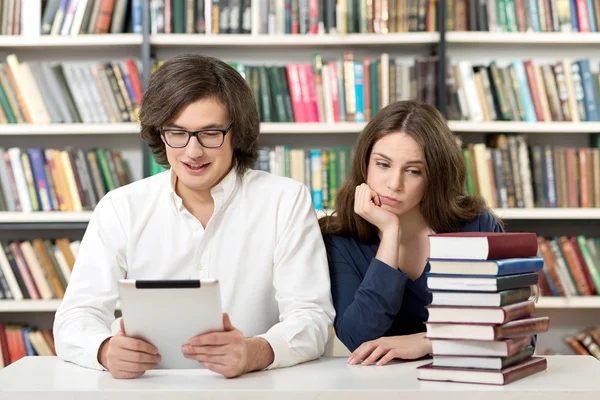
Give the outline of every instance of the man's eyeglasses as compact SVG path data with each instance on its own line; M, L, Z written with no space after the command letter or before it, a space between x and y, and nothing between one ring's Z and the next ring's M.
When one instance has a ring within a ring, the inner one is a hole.
M201 146L208 148L219 148L224 142L224 137L230 130L232 126L232 121L225 129L217 129L213 128L194 131L188 131L183 129L173 128L160 128L160 133L163 137L167 145L173 148L182 148L187 146L191 137L195 136Z

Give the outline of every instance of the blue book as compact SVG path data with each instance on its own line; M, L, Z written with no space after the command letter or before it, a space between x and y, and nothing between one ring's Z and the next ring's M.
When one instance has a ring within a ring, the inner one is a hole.
M355 97L356 101L355 118L355 122L365 122L364 101L364 67L361 61L357 61L354 63L355 85Z
M36 356L38 355L33 346L29 338L29 334L32 330L28 327L26 327L21 329L21 333L25 347L27 357L28 356Z
M534 107L530 89L523 61L521 60L517 60L512 63L512 67L514 71L516 76L519 89L518 95L521 97L522 102L525 113L525 122L537 122L537 119Z
M586 121L599 121L600 117L598 111L598 105L599 107L594 81L594 77L591 70L589 59L583 59L579 61L579 67L584 95L584 99L586 115Z
M429 274L453 275L488 276L505 276L532 273L541 271L545 262L542 257L529 257L527 258L515 258L496 260L470 260L428 259L430 267Z

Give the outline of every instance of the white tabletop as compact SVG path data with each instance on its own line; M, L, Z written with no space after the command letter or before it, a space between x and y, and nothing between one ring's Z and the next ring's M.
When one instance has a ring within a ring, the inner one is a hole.
M369 400L398 399L463 400L483 398L487 400L515 398L531 400L572 399L600 399L600 361L590 356L548 356L548 370L504 386L479 385L418 381L416 367L429 361L403 362L381 367L373 366L366 367L346 365L346 358L325 358L292 367L249 374L233 379L226 379L207 370L161 370L151 371L134 380L117 380L112 378L109 373L85 369L52 357L26 357L0 371L0 399L30 399L61 400L80 398L88 400L101 399L117 400L186 399L258 399L262 400L280 398L287 400L300 399L365 399Z

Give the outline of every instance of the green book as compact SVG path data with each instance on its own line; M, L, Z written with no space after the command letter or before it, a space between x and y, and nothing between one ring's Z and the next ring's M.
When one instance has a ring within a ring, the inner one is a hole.
M465 164L466 170L466 188L469 195L475 195L475 188L473 178L472 168L469 150L467 148L463 148L462 153Z

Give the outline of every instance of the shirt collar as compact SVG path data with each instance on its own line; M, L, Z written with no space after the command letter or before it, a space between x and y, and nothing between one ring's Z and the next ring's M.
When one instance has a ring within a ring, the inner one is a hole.
M239 176L234 165L227 175L214 187L211 190L211 194L214 200L215 204L214 210L215 212L223 208L227 207L236 188L239 180ZM175 189L178 177L172 168L169 171L169 190L168 190L170 202L175 211L181 212L184 208L182 198L176 193Z

